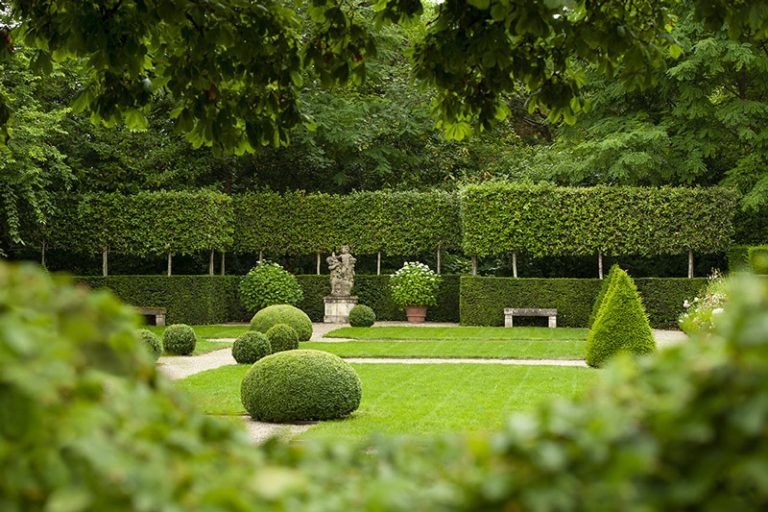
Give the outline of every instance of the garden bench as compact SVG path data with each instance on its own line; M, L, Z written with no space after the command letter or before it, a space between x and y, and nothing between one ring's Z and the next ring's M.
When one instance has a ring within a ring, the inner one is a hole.
M135 307L135 310L140 314L146 316L154 316L155 324L153 325L160 326L166 326L166 317L167 309L164 307Z
M557 324L556 322L557 310L553 308L549 309L541 308L504 308L505 327L513 327L513 316L544 316L548 317L548 328L556 328Z

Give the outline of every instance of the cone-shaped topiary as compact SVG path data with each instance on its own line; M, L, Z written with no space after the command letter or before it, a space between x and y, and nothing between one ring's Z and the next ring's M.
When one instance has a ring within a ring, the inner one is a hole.
M308 341L312 335L312 322L306 313L293 306L284 304L267 307L257 312L252 319L250 329L265 333L273 326L279 323L287 324L295 330L299 337L299 341Z
M184 324L175 324L166 328L163 334L163 346L165 351L171 354L184 355L189 355L194 351L196 343L196 337L192 328Z
M375 323L376 317L375 312L368 306L360 304L352 308L349 314L349 322L352 327L370 327Z
M353 367L337 356L324 351L310 350L294 350L270 355L255 363L244 377L241 386L241 400L246 410L255 420L282 423L288 422L335 419L346 416L358 408L362 393L361 382Z
M588 322L588 326L590 329L593 325L606 294L610 286L615 280L619 270L621 270L617 263L611 266L608 274L605 279L603 279L599 293L594 303Z
M269 341L272 348L272 353L297 349L299 345L299 340L296 331L290 326L286 324L276 324L266 331L266 336Z
M232 347L232 355L238 364L252 364L264 357L272 353L271 345L269 340L265 334L255 331L248 331L236 339Z
M163 349L161 341L159 337L151 331L147 329L140 329L136 332L141 342L144 343L149 350L155 360L157 360L162 354Z
M586 346L586 363L591 366L599 366L617 352L623 350L638 354L649 353L655 351L655 343L645 310L635 284L625 271L618 269L616 277L607 291L592 328L588 334Z

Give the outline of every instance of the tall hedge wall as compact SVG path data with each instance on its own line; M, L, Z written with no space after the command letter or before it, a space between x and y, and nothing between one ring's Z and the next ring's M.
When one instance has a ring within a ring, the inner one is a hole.
M597 279L584 279L498 278L462 276L460 287L460 316L462 324L494 326L503 325L503 311L504 307L535 308L558 308L558 325L565 327L586 327L593 304L599 291L601 281ZM637 278L635 282L642 297L652 326L656 328L676 328L678 316L683 312L683 300L693 298L706 284L706 278Z
M372 254L380 251L390 254L411 255L442 248L458 248L461 243L457 196L442 192L361 192L348 195L309 194L300 191L281 194L270 192L245 194L234 196L235 224L234 251L242 253L264 251L283 254L310 254L316 252L329 252L344 244L351 245L355 254Z
M241 276L134 276L79 277L78 281L94 288L109 288L122 300L135 306L156 307L167 307L167 323L207 324L212 323L246 321L250 318L239 302L238 292ZM379 320L405 320L404 315L391 300L388 285L389 276L357 275L353 293L359 297L359 302L372 306ZM324 314L323 297L330 295L330 284L328 275L298 275L297 279L304 292L304 299L297 306L306 312L314 322L322 322ZM429 309L428 316L429 321L459 322L459 275L444 275L442 284L438 294L438 304Z
M464 187L460 194L461 216L464 233L463 246L465 253L483 256L515 251L528 252L535 256L604 254L609 255L652 255L685 253L689 250L706 253L721 252L730 247L737 194L729 189L717 188L654 188L620 187L565 188L546 185L523 185L498 182Z
M728 266L730 271L749 271L763 273L764 261L768 261L768 245L761 245L757 246L735 246L730 249L727 254L728 260Z

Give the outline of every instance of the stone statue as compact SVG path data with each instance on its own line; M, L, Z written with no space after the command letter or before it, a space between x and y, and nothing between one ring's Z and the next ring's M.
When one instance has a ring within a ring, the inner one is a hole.
M331 295L335 297L349 297L354 284L354 277L355 273L354 268L357 259L351 255L349 247L345 245L341 247L340 254L337 256L334 251L327 259L329 269L331 278Z

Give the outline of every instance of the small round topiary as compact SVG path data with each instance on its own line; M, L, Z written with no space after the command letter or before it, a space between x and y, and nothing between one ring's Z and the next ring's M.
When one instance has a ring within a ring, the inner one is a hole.
M295 276L287 271L279 264L264 261L258 264L249 271L241 280L239 290L241 302L248 312L254 312L271 305L280 304L295 304L303 300L303 291Z
M266 333L269 328L279 323L283 323L289 325L295 330L299 337L299 341L308 341L312 335L312 323L308 315L296 307L284 304L267 307L257 312L254 316L251 322L251 329L259 332Z
M155 360L157 360L161 356L163 350L160 338L151 331L147 329L140 329L136 332L140 340L140 341L146 345Z
M347 416L358 408L362 394L361 382L354 369L339 357L324 351L310 350L294 350L270 355L255 363L244 377L241 386L241 402L254 420L278 423L334 419Z
M236 339L232 347L232 355L238 364L252 364L264 357L272 353L271 343L265 334L255 331L248 331Z
M189 355L194 351L196 343L196 337L192 328L184 324L175 324L166 328L163 334L163 346L166 352L179 355Z
M272 348L272 353L276 353L281 351L294 350L298 348L299 342L298 335L292 327L286 324L276 324L266 331L266 336Z
M352 308L349 315L349 324L353 327L369 327L373 325L376 319L375 311L368 306L360 304Z

